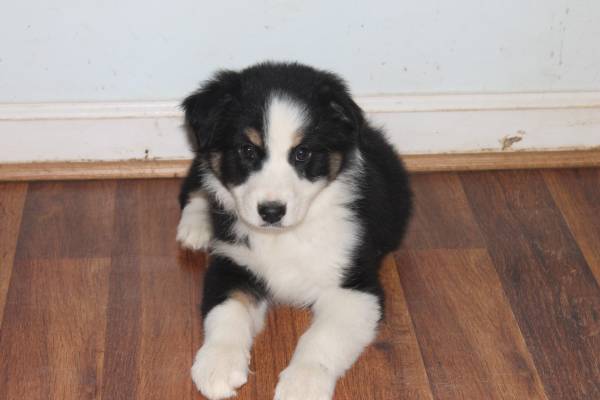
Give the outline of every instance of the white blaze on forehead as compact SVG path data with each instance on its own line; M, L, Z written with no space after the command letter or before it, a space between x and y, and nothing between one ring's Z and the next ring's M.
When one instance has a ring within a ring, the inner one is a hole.
M326 184L325 180L312 181L302 178L289 160L290 151L298 144L299 138L309 121L309 114L305 105L283 94L273 94L265 105L264 128L266 158L261 168L257 171L251 174L245 182L232 188L232 192L236 207L241 218L251 226L263 227L264 223L258 211L259 205L266 202L277 202L285 205L285 213L280 222L280 227L289 227L300 223L304 218L314 197L323 189Z
M297 137L308 122L308 116L305 107L300 103L288 97L281 95L274 95L270 98L265 115L265 134L267 142L267 149L268 157L274 160L281 160L282 158L287 161L287 157L290 149L294 146Z

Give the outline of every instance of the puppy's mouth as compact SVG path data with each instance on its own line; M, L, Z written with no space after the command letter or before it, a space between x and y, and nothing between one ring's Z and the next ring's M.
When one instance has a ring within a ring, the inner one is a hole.
M269 230L279 230L284 229L284 227L281 222L278 222L274 223L263 223L260 225L260 229L261 228Z
M259 223L257 223L245 218L240 214L237 215L243 223L250 228L257 231L268 233L278 233L287 230L290 226L284 226L281 221L274 223L269 223L262 221Z
M283 225L281 221L274 223L269 223L263 222L259 225L253 224L249 224L251 228L264 233L277 234L285 232L292 230L297 227L298 224Z

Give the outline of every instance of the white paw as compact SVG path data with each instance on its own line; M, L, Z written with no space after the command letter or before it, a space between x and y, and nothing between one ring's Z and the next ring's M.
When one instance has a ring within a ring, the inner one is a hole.
M210 225L206 219L195 213L184 213L182 216L178 226L176 239L180 243L182 247L194 250L199 250L207 248L211 238L211 232Z
M239 348L223 345L204 345L198 352L191 370L192 379L199 391L206 397L211 400L216 400L225 399L236 395L236 389L243 385L247 381L248 371L249 354L244 350Z
M290 364L280 375L278 383L275 392L274 400L331 400L335 389L336 379L328 370L321 365L316 364L297 364L299 365Z

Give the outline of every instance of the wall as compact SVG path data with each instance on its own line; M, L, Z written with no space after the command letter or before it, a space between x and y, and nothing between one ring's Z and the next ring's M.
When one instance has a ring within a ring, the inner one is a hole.
M356 94L407 93L585 91L600 90L600 0L507 0L494 2L475 0L365 1L265 0L249 1L235 0L215 1L179 0L168 2L155 0L99 1L61 0L20 0L3 4L0 16L0 102L38 102L179 99L217 68L238 68L263 59L298 60L334 70L345 76Z
M499 2L475 0L367 1L264 0L250 1L232 0L205 2L194 0L160 1L154 0L100 1L50 0L22 0L3 4L0 16L0 163L57 160L100 160L190 157L176 104L217 68L239 68L264 59L297 60L338 72L348 81L359 102L376 122L384 126L396 147L404 153L427 153L589 148L600 144L600 0L506 0Z

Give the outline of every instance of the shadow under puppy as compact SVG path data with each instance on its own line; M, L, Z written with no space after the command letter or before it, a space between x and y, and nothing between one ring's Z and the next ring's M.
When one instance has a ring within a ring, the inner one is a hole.
M353 102L343 81L333 74L295 63L263 63L238 71L221 71L184 100L185 118L197 141L196 156L182 187L180 201L183 210L176 238L185 248L208 249L212 255L205 277L202 310L204 318L204 342L197 354L191 371L193 380L202 394L211 400L231 397L246 382L253 338L261 330L268 304L281 303L312 308L313 322L300 339L290 364L280 375L274 396L276 400L326 400L332 398L336 382L374 338L382 315L383 295L377 273L383 257L399 245L410 215L411 197L407 175L398 156L380 131L370 126L360 108Z

